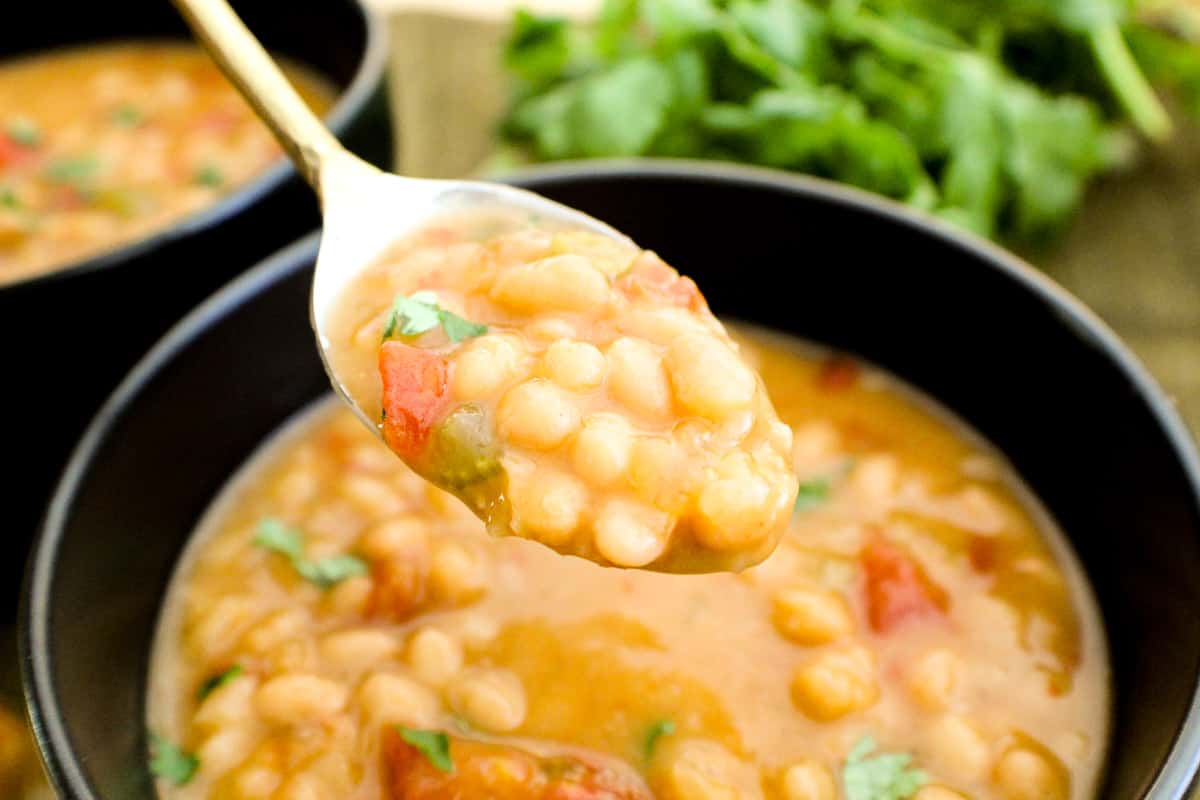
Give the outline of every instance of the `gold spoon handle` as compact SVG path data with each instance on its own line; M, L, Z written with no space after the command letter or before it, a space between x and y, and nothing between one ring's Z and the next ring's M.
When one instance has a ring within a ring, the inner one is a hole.
M172 0L219 66L268 125L305 179L320 194L320 172L323 165L331 156L344 152L344 148L305 103L270 56L225 0Z

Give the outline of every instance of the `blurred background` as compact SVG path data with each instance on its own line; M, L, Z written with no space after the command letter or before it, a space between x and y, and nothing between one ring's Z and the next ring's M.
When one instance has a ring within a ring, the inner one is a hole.
M1013 249L1072 291L1118 331L1161 381L1194 431L1200 430L1200 39L1200 2L1185 0L724 0L552 0L520 4L489 0L371 0L390 30L390 85L397 171L418 176L499 175L535 162L602 157L673 157L725 160L827 177L884 195ZM15 713L0 716L0 797L45 796L30 745ZM14 709L20 697L12 637L0 654L0 681Z

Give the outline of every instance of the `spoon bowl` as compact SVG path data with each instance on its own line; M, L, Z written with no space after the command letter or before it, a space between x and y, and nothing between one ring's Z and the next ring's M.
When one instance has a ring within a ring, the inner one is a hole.
M472 211L499 211L536 217L551 225L584 229L627 242L627 237L589 215L520 188L476 181L416 179L383 172L341 148L324 159L319 175L318 192L322 200L324 223L311 294L311 321L323 364L335 389L367 426L379 434L379 425L365 413L339 377L328 355L332 344L328 327L332 312L346 287L399 240L449 214Z
M268 126L319 197L323 216L323 233L311 293L311 321L324 367L335 389L367 425L378 433L378 426L360 407L338 377L327 352L332 344L326 331L331 311L346 286L394 244L442 215L471 210L486 210L535 216L548 224L587 230L627 242L625 235L586 214L523 189L478 181L418 179L383 172L347 151L302 100L270 56L225 0L172 0L217 63Z

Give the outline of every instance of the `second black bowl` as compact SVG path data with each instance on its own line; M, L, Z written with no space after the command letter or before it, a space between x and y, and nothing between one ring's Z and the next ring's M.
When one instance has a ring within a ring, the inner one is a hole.
M1196 701L1200 638L1200 464L1181 422L1142 367L1097 319L1039 274L1000 251L871 197L815 181L742 170L674 166L588 167L543 171L523 183L612 223L696 277L719 312L857 353L887 368L944 403L1004 451L1068 534L1097 593L1110 642L1115 689L1110 763L1101 797L1113 800L1180 800L1196 781L1200 749L1200 715ZM89 429L58 488L29 569L22 645L27 693L39 740L55 785L68 798L153 798L145 768L144 705L149 649L166 583L197 519L230 474L283 420L328 390L308 325L307 296L316 241L310 238L265 263L187 317L129 376Z
M5 489L7 517L0 538L0 586L17 584L20 568L55 477L87 421L120 378L163 332L196 304L240 272L318 224L317 204L290 164L283 159L221 201L147 237L62 268L0 288L0 326L8 388L0 398L0 416L11 422L4 441L9 473ZM387 53L384 27L356 0L322 0L289 7L285 14L274 0L240 0L236 8L268 48L311 68L331 81L339 94L326 122L351 149L381 166L391 162L392 144L385 92ZM0 39L0 58L95 42L188 37L188 29L169 3L159 0L127 0L119 3L24 4L20 14L7 16ZM15 592L0 593L0 619L9 618L15 609Z

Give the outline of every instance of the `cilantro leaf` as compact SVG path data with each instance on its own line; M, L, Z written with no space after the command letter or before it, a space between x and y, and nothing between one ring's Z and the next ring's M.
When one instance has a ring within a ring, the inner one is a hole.
M667 719L660 719L652 723L645 736L643 743L643 753L647 761L652 758L661 738L667 736L675 734L677 727L674 721Z
M205 164L200 167L194 172L192 180L194 184L212 188L218 188L224 184L225 179L219 168L212 164Z
M465 339L479 336L487 332L488 326L467 320L445 309L440 309L438 315L439 321L450 342L457 343Z
M415 293L411 296L398 295L394 298L391 312L383 333L383 339L387 340L398 332L404 336L414 336L431 330L439 324L439 308L437 295L431 292L424 291Z
M310 582L322 588L329 588L348 578L366 574L368 570L366 562L354 555L337 555L318 561L296 561L295 566L300 575Z
M303 547L302 534L297 530L274 518L266 518L259 522L254 543L276 553L284 555L292 560L301 559Z
M65 157L54 160L47 164L44 171L45 177L54 183L79 183L95 176L100 167L100 161L94 156L86 155L71 157Z
M829 478L821 477L800 483L794 505L794 512L800 512L805 511L825 503L829 499L831 486Z
M30 148L38 146L42 137L41 130L33 120L22 117L18 117L9 121L6 127L6 136L15 143Z
M232 681L244 672L243 667L239 664L234 664L226 670L210 677L201 684L197 691L197 702L202 701L215 691Z
M384 342L398 333L403 336L413 336L421 334L440 326L451 342L455 343L484 334L488 329L486 325L469 321L442 307L435 292L421 291L409 296L397 295L382 336Z
M454 772L454 765L450 754L448 737L443 731L412 729L398 726L397 730L404 741L416 748L423 754L434 767L443 772Z
M135 127L141 124L145 118L143 113L136 106L129 104L123 104L113 109L110 115L111 120L116 124L125 127Z
M912 759L911 755L902 753L883 753L871 755L877 748L875 740L868 734L861 738L848 755L842 770L842 778L847 800L903 800L912 796L927 780L924 772L909 768Z
M150 758L149 767L152 774L169 782L178 787L186 785L194 776L200 765L199 759L193 754L185 751L161 736L150 733Z
M18 209L22 206L20 200L15 191L9 186L0 187L0 207L11 209Z
M311 583L323 589L329 588L349 578L368 573L367 563L356 556L346 554L333 556L316 561L305 558L303 554L303 536L301 532L274 518L267 518L260 521L254 541L257 545L286 557L300 576Z
M529 158L552 160L613 156L659 156L734 160L824 176L892 197L984 235L1033 242L1064 229L1093 178L1128 161L1127 125L1155 142L1170 136L1171 124L1146 75L1175 90L1200 114L1200 49L1155 33L1133 18L1131 0L867 0L605 0L595 25L518 12L504 60L514 79L513 101L500 130L505 142Z

